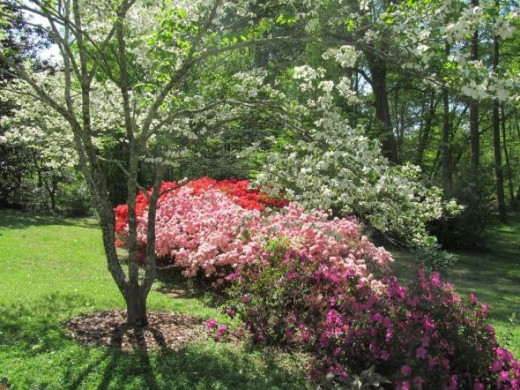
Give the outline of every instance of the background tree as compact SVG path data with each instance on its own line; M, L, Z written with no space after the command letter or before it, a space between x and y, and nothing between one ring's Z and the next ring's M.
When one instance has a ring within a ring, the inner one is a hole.
M39 59L38 52L50 44L43 34L41 27L32 25L26 20L14 1L6 0L0 3L0 8L11 15L10 22L2 25L1 35L7 56L16 63L20 64L27 59L32 59L34 68L42 68L48 66L46 62ZM19 145L0 143L0 208L6 207L21 206L26 195L24 187L24 179L33 172L28 151ZM0 103L0 120L10 117L12 113L12 103L2 99ZM12 80L13 76L4 62L0 64L0 82L6 82ZM0 125L0 136L1 138L7 129L5 125Z

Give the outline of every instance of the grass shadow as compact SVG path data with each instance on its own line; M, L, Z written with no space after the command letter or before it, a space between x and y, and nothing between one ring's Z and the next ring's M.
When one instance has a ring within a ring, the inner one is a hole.
M65 318L72 315L74 308L84 306L86 301L82 295L53 293L40 300L21 304L7 305L0 306L0 346L16 348L17 352L21 352L32 355L58 350L68 341L66 330L60 321L60 317Z
M249 354L239 353L223 346L198 346L194 345L177 351L166 349L153 353L142 352L126 353L116 349L106 349L103 354L91 362L86 368L79 372L71 367L64 376L63 381L64 388L73 389L91 388L100 390L117 389L231 389L305 389L310 387L303 373L284 368L279 362L268 355L259 358L258 354Z
M489 243L488 247L477 250L454 251L459 259L454 266L443 273L443 279L454 284L458 292L464 297L471 292L476 294L483 303L490 304L491 308L492 318L505 324L514 312L518 318L520 314L520 220L511 218L510 223L491 226L488 231ZM404 280L413 278L415 274L414 270L417 263L413 256L401 250L393 250L396 261L393 267L397 275Z
M86 228L99 229L99 224L96 218L71 218L50 214L37 213L25 211L6 209L2 209L0 212L0 228L11 229L23 229L34 226L45 226L58 225L79 227Z

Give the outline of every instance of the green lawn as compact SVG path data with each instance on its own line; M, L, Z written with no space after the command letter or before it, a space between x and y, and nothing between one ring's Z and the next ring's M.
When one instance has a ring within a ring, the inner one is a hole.
M64 322L71 317L104 309L124 308L124 303L106 268L99 231L94 220L72 220L35 216L2 210L0 214L0 371L0 377L7 376L14 389L236 389L301 389L307 386L302 361L296 356L280 353L264 353L209 340L199 345L193 345L177 352L167 350L155 353L127 353L103 348L79 346L67 336ZM149 309L193 314L202 318L219 317L219 312L205 304L203 299L173 299L152 290L149 299Z
M71 317L104 309L124 308L123 301L106 268L99 231L95 220L75 220L38 216L2 210L0 216L0 377L7 376L12 384L11 389L293 389L313 388L306 382L303 362L300 357L281 352L250 350L243 346L215 342L210 339L201 344L191 346L176 352L167 350L151 353L127 353L104 348L79 346L67 336L64 322ZM483 253L461 253L459 262L448 278L464 296L471 290L492 307L493 313L492 323L496 328L501 341L520 358L520 325L510 326L508 319L513 312L520 313L520 224L493 228L494 249ZM184 298L173 299L153 290L149 298L149 309L193 314L202 318L223 317L203 298ZM397 253L396 270L403 278L410 274L413 262L405 254Z

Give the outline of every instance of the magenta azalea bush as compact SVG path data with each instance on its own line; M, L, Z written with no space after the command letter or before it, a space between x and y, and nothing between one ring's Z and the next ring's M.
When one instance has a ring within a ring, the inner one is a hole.
M283 241L273 243L270 265L249 265L232 274L233 285L230 289L232 300L231 308L243 319L246 328L256 342L292 345L301 347L313 353L316 361L311 375L316 380L332 376L337 383L347 383L351 376L374 367L377 372L390 380L396 389L519 389L520 365L509 352L498 346L493 329L484 322L489 314L488 307L479 304L472 295L469 305L464 304L451 285L442 282L437 272L427 276L424 270L419 270L417 278L406 287L401 285L395 277L386 277L378 284L370 283L354 270L331 266L327 262L309 258L305 253L286 250Z

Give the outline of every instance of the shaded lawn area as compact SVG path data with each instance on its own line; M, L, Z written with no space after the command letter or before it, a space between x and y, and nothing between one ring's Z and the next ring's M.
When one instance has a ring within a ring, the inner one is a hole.
M497 225L489 229L487 238L488 248L480 251L457 251L458 261L455 267L444 273L443 278L453 284L463 299L467 299L469 293L473 293L478 297L480 302L489 305L491 312L490 324L495 327L500 344L510 350L516 358L520 358L520 222L518 218L507 225ZM407 254L401 251L393 251L396 260L394 266L397 275L402 278L409 278L413 273L415 261Z
M69 338L64 324L67 319L79 315L107 309L124 308L124 303L107 270L97 223L91 219L74 220L40 216L2 210L0 214L0 278L2 291L0 295L0 377L8 376L12 389L298 389L310 387L305 378L304 364L301 357L276 351L250 351L245 346L215 342L210 338L201 343L176 351L165 349L151 353L138 352L128 353L115 349L81 346ZM185 313L205 319L210 318L225 319L218 310L208 306L202 298L173 298L152 290L149 299L149 309L176 313Z

